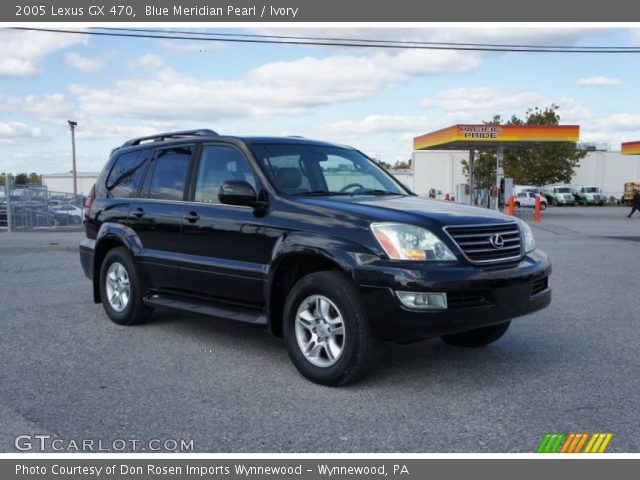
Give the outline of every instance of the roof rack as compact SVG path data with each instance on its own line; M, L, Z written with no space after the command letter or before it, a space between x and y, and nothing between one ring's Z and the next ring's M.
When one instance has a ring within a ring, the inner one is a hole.
M121 146L124 147L139 145L144 142L150 141L157 142L172 139L203 136L213 136L218 135L215 131L208 129L200 129L196 130L190 130L170 132L149 136L141 137L129 140Z

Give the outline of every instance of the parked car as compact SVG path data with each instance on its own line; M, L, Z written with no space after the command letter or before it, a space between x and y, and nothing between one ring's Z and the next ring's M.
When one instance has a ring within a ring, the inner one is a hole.
M80 245L81 268L93 284L93 301L102 303L107 316L117 324L128 325L146 320L157 307L243 322L265 328L282 338L293 363L304 376L323 385L341 385L356 381L374 366L380 341L408 342L436 336L453 345L479 348L503 337L512 319L545 308L551 301L549 278L552 267L546 254L536 248L530 228L523 221L491 210L419 198L364 154L353 148L300 138L222 136L207 130L168 133L130 140L113 152L86 201L85 212L86 239Z
M522 191L517 193L515 197L515 203L516 207L529 207L534 208L537 194L529 191ZM541 195L540 206L540 210L545 210L547 206L547 200Z
M63 225L72 224L79 224L82 222L83 214L83 210L75 205L67 204L62 205L54 205L49 207L49 212L53 214L55 218L59 223Z
M606 202L606 196L602 192L600 188L593 186L581 186L578 191L578 202L582 205L588 206L591 205L598 205L603 206Z

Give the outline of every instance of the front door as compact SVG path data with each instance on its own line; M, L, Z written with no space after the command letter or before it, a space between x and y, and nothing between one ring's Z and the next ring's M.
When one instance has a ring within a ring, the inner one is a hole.
M261 188L250 163L241 151L229 144L209 144L202 146L199 157L194 167L194 185L190 200L186 203L182 224L181 263L189 282L188 289L200 295L223 301L259 306L264 304L264 283L266 279L267 265L262 215L251 207L226 205L219 202L218 195L220 185L227 180L240 180L248 182L259 192Z

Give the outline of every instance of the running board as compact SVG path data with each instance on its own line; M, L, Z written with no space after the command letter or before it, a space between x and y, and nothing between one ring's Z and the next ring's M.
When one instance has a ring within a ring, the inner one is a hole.
M151 307L158 307L181 311L182 312L219 318L257 325L267 325L267 320L266 315L263 311L239 306L219 303L212 303L161 294L154 294L144 298L144 303Z

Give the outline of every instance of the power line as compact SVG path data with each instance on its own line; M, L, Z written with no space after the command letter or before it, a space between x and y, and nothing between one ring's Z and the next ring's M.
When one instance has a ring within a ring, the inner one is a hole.
M122 31L85 31L47 28L17 27L9 27L15 30L48 32L70 34L134 38L179 40L228 43L277 44L323 46L389 49L432 50L476 51L485 52L513 52L536 53L640 53L640 47L627 47L604 50L599 48L581 47L574 49L541 47L537 48L524 48L507 45L498 47L481 46L477 47L457 45L445 45L399 44L383 41L373 43L345 41L290 40L282 39L224 38L198 37L193 34L185 35L171 35L127 33Z
M609 50L614 49L628 50L639 49L639 47L625 46L594 46L548 45L512 44L470 43L425 41L403 40L381 40L357 38L317 37L275 35L210 32L193 32L184 30L158 29L123 28L110 28L107 30L152 33L180 34L195 35L209 37L239 37L293 40L324 41L339 42L360 42L380 44L421 45L448 46L491 47L504 47L522 49L566 49L568 50L579 49ZM104 27L96 27L100 29L104 29Z

